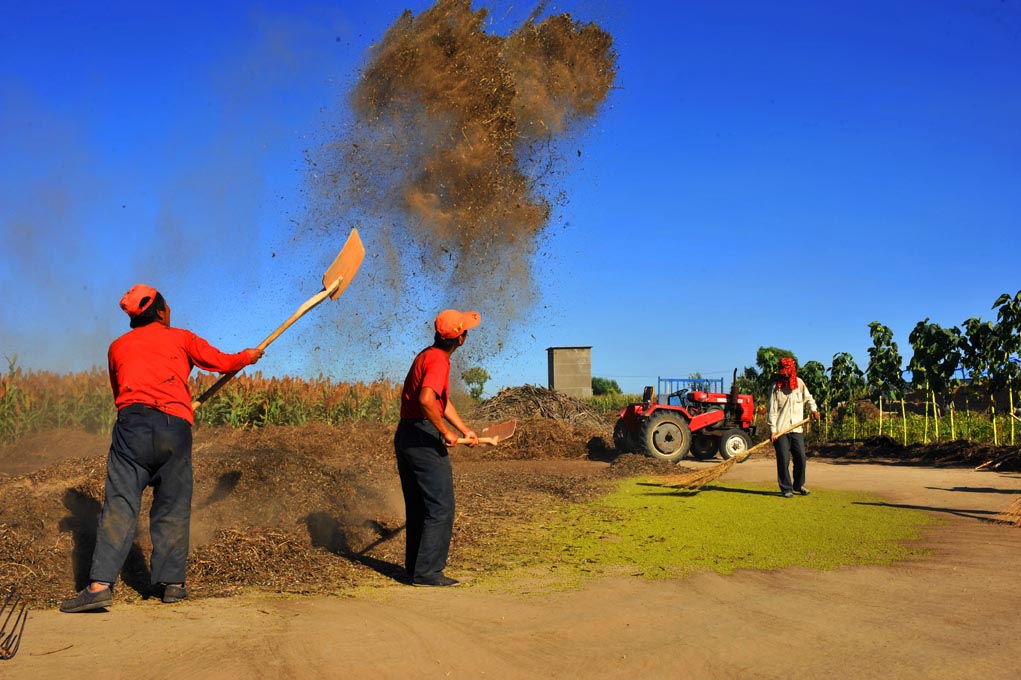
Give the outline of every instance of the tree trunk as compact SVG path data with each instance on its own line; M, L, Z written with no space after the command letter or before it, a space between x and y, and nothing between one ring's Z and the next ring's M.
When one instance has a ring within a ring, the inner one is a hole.
M831 405L827 399L825 407L824 431L824 437L826 441L829 441L829 428L831 412Z
M928 444L929 414L929 401L927 396L929 391L927 381L925 384L925 390L923 400L925 406L924 411L923 444Z
M906 410L904 397L902 395L901 402L901 406L902 418L903 444L906 448L907 444L907 427Z
M1008 388L1009 404L1009 411L1012 415L1015 411L1012 385ZM1010 445L1015 446L1015 422L1012 417L1010 420Z
M883 397L881 392L879 398L879 436L883 436Z
M993 438L993 446L999 446L999 439L997 431L996 422L996 412L995 403L993 399L991 395L990 399L992 403L990 408Z

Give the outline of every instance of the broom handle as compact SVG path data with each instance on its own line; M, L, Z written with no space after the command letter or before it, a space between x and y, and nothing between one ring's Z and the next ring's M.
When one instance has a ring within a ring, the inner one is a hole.
M745 460L753 451L770 443L772 443L772 439L767 439L745 450L741 455L741 461ZM806 418L777 433L777 436L781 436L786 434L809 422L811 418Z

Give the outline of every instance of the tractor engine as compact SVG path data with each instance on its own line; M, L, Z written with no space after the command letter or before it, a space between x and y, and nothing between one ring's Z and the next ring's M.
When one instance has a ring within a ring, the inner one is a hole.
M730 405L731 395L701 391L692 391L686 393L682 398L682 404L691 414L701 414L716 410L725 410L725 416L724 421L734 427L746 429L751 426L754 414L753 399L751 395L737 395L736 404Z

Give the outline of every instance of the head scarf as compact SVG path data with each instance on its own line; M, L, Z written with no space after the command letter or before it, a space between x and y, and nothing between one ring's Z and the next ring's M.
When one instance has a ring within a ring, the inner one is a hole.
M782 357L780 364L779 375L776 386L780 389L792 391L797 388L797 382L796 365L793 359L788 357Z

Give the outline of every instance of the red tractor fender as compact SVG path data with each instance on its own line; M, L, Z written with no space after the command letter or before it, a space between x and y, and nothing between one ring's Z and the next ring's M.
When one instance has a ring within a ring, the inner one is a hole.
M691 417L689 423L689 428L691 432L695 432L716 424L724 420L726 414L723 409L716 409Z
M726 414L723 409L716 409L700 414L692 416L687 409L674 405L652 405L648 410L644 410L641 404L632 404L621 412L620 416L630 431L636 432L640 429L643 418L647 418L659 411L668 411L681 414L688 423L690 432L695 432L714 425L724 420Z

